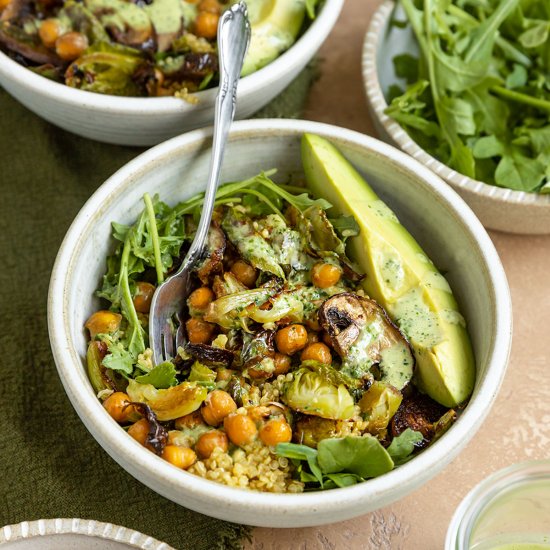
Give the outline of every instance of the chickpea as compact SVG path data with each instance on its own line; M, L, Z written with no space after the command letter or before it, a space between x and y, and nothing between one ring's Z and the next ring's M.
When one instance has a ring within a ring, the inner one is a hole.
M254 420L250 417L244 414L232 413L224 419L224 428L227 435L232 443L238 446L242 446L252 441L255 437L257 433L257 428Z
M136 310L141 313L149 313L154 292L155 292L155 286L150 283L142 281L136 282L136 291L133 298L133 303Z
M130 426L127 433L133 438L141 444L145 446L145 442L149 432L149 423L147 419L143 418Z
M316 316L315 317L305 320L305 325L311 330L317 332L321 330L321 327L318 320Z
M290 442L292 438L292 430L291 428L284 418L280 417L269 420L260 430L259 436L263 443L268 446L274 446L279 443Z
M291 364L291 358L287 355L277 352L276 352L274 357L275 369L273 372L274 375L277 376L281 374L286 374L290 370Z
M215 296L213 291L208 287L200 287L193 291L189 296L188 303L191 308L199 310L203 310L214 300Z
M129 405L130 401L129 396L123 392L115 392L108 397L102 404L112 418L118 422L123 423L134 420L138 420L139 416L132 405Z
M55 43L56 54L62 59L66 61L73 61L79 57L89 45L86 35L76 31L72 31L59 36Z
M60 23L57 19L50 18L43 21L40 26L38 32L40 38L43 44L48 48L54 48L57 39L60 35L62 31Z
M108 334L116 332L119 329L123 315L105 310L101 310L92 314L85 323L85 328L89 330L92 340L98 334L106 333Z
M265 380L273 376L273 371L269 371L262 369L260 364L260 366L253 366L248 368L248 375L254 380Z
M327 365L332 363L332 358L331 354L330 349L327 345L321 342L316 342L306 347L302 352L300 357L302 361L313 360Z
M328 288L337 284L342 276L342 269L339 267L328 263L318 262L311 268L311 279L314 285L320 288Z
M195 446L195 450L200 458L209 458L214 450L219 447L223 452L227 452L228 448L228 440L227 436L224 432L217 430L208 432L200 436Z
M294 324L285 327L279 330L278 331L275 336L275 341L279 351L284 354L291 355L304 348L307 343L307 332L304 326L299 324Z
M206 423L212 426L216 426L222 422L226 416L227 416L237 410L237 406L230 394L222 390L214 390L208 394L201 410L202 416Z
M253 287L256 281L257 277L257 272L255 268L246 262L242 260L237 260L232 266L230 270L241 283L248 287Z
M195 34L200 37L203 37L209 39L214 39L217 34L217 29L219 18L219 14L203 11L199 12L195 20Z
M183 469L187 469L195 463L197 459L197 456L193 450L187 447L183 447L172 445L166 445L162 453L162 458L177 467Z
M204 424L203 418L199 410L198 410L176 419L174 425L177 430L192 429Z
M187 335L190 343L195 344L206 344L210 342L213 336L215 328L215 325L198 318L192 318L186 321L186 325Z
M201 0L197 7L200 12L208 12L212 13L219 14L221 10L221 7L218 0Z
M256 423L270 416L270 407L262 405L258 405L247 409L247 415L251 417Z
M330 348L333 346L332 340L330 336L327 332L323 332L322 339L325 344Z
M307 345L309 345L313 343L319 342L320 338L318 333L314 331L308 331L307 340Z

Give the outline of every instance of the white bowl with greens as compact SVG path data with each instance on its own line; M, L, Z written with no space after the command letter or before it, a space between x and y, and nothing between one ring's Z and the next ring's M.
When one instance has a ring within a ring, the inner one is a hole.
M59 37L54 50L46 47L37 28L42 29L44 13L39 0L31 0L28 8L15 1L0 9L0 85L16 99L39 116L64 129L91 139L121 145L153 145L192 129L212 124L217 89L207 82L218 69L214 38L210 40L179 30L170 44L192 52L178 55L162 50L160 35L155 29L168 22L163 13L169 8L181 11L178 17L167 18L170 29L178 19L187 22L187 13L196 14L199 3L175 0L135 3L118 0L91 0L80 3L66 1L63 13L54 18L46 13L47 21L61 21L60 25L71 25L74 30ZM336 23L344 0L327 0L322 3L312 0L250 0L249 5L252 36L243 76L239 83L236 119L247 118L267 104L290 84L313 57ZM188 58L196 77L195 88L176 90L180 97L161 97L160 89L175 75L187 73ZM59 39L76 35L90 46L76 59L60 60ZM135 47L124 46L140 35L139 29L125 28L123 10L129 10L128 20L137 15L146 22L152 37ZM52 75L56 70L59 82L41 75ZM48 9L57 9L58 3L50 3ZM218 1L209 2L221 9ZM119 38L111 41L114 32ZM149 54L151 42L155 49ZM216 16L205 10L207 16Z
M500 7L483 15L496 14L478 30L479 21L452 1L444 16L450 27L455 51L444 53L435 37L427 40L423 24L423 13L406 0L403 4L417 20L416 30L399 22L410 21L402 5L396 9L393 1L386 0L375 13L366 36L363 51L363 77L370 111L380 136L409 154L443 178L465 199L486 227L512 233L539 234L550 233L550 138L550 89L541 52L548 40L548 19L541 16L549 5L542 0L527 1L524 23L513 9L519 3L515 0L486 4ZM433 65L431 73L418 45L417 35L421 36ZM431 92L435 89L437 98L435 103ZM423 60L420 67L416 61L420 56Z
M289 488L280 494L241 489L243 474L256 479L257 474L240 469L238 488L203 478L199 470L181 471L190 465L174 467L161 448L157 455L135 439L132 430L142 420L132 420L128 435L108 412L107 401L125 390L100 390L99 397L106 398L103 406L97 394L105 378L90 382L89 372L106 373L86 366L86 352L102 345L95 337L91 343L84 328L87 319L104 306L95 295L105 273L107 255L112 254L115 244L111 237L113 228L123 237L125 253L120 257L120 276L113 271L104 281L114 283L105 289L111 297L121 286L126 310L120 310L123 315L138 307L132 298L133 275L140 264L132 261L132 271L122 270L122 258L134 258L134 237L145 222L142 199L147 192L174 206L204 189L210 155L210 130L197 130L164 143L139 156L105 182L78 213L62 244L52 274L48 302L50 341L63 387L87 428L114 460L147 486L183 506L231 521L272 527L296 527L342 521L384 506L416 489L449 464L473 436L489 411L507 367L511 342L511 300L503 267L487 233L462 199L432 172L409 156L375 139L344 129L306 121L260 120L235 122L230 134L221 181L235 182L220 203L235 205L235 187L251 186L259 172L278 168L272 177L286 192L302 193L294 187L306 179L317 196L337 205L335 215L353 212L359 225L354 227L349 218L341 217L337 226L348 234L348 252L364 271L375 269L362 283L368 295L385 305L404 333L408 333L417 360L417 378L411 381L409 371L402 398L407 399L421 386L435 400L456 410L455 405L467 401L458 414L446 415L445 427L435 420L426 427L431 443L398 466L417 446L403 440L386 450L375 435L361 432L361 435L323 438L317 449L301 445L283 448L283 456L299 459L292 464L293 491ZM293 356L301 378L282 386L283 400L294 413L347 422L357 412L356 400L368 396L375 385L364 384L363 375L351 374L362 386L344 387L349 382L333 382L340 366L334 343L330 365L309 364L300 354ZM115 348L109 348L109 369L124 371L132 401L142 401L134 389L145 389L153 374L136 376L138 364L151 372L145 353L135 366L130 347L126 351L124 341L138 345L142 314L111 337ZM149 387L147 400L161 425L165 418L169 422L155 431L155 445L163 443L159 434L178 427L163 405L163 417L155 396L193 386L193 396L213 387L198 377L186 379L181 362L165 365L157 371L179 379L165 386ZM261 329L250 320L280 314L286 319L290 310L281 310L273 301L273 308L263 308L264 302L222 310L233 319L250 317L246 325L253 332ZM244 402L223 420L223 428L233 444L226 452L235 460L249 450L233 438L225 419L253 413ZM274 194L271 182L266 189L252 189L236 212L244 212L256 197L269 195L261 210L270 209L281 200ZM331 370L321 393L312 395L303 379L312 378L303 368ZM331 303L325 317L338 325L348 317L344 310L334 318L334 294L322 304ZM386 446L390 443L389 417L382 406L384 424L378 434ZM175 242L164 229L183 227L157 202L172 222L163 225L164 243ZM400 357L394 359L400 388L404 372ZM234 348L215 337L223 357ZM349 445L363 444L358 455L342 451ZM405 322L416 311L427 314L419 322ZM307 322L310 308L291 310ZM313 204L301 194L296 208L306 208ZM179 445L178 435L168 431L169 445ZM325 441L335 441L339 451L331 455ZM250 367L232 367L250 380ZM211 407L207 398L199 413L212 426L204 407ZM188 438L182 444L191 457L193 444ZM142 250L146 263L159 256ZM211 313L220 312L218 300L210 303ZM137 224L131 231L112 223ZM410 288L399 298L393 295L395 289ZM380 360L379 378L384 376L384 359ZM270 454L282 449L269 443ZM373 460L356 460L363 452ZM363 304L367 301L361 292L355 291ZM261 230L264 239L270 240L269 231ZM239 401L233 387L224 386ZM393 423L391 427L392 444L396 441ZM319 159L338 158L337 164ZM277 335L274 342L283 354ZM364 176L378 195L363 181ZM446 280L436 270L443 270Z

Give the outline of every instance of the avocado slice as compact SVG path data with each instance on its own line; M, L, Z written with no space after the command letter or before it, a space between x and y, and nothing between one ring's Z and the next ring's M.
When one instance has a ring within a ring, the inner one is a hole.
M302 160L308 185L312 192L328 200L339 214L354 216L361 229L360 236L349 238L348 243L351 254L366 274L363 284L365 291L383 307L411 343L417 363L415 379L419 389L444 406L454 407L466 400L472 392L475 379L475 366L470 340L456 302L448 283L390 209L375 193L363 178L333 145L319 136L306 133L302 139Z
M260 69L275 59L294 43L302 25L306 11L305 0L248 0L247 4L251 29L251 37L248 51L243 64L242 77Z

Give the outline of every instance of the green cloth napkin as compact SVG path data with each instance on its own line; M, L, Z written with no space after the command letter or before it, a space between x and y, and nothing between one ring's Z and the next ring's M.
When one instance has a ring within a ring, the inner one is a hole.
M59 129L31 113L0 89L0 485L0 526L38 518L77 517L115 523L146 533L179 549L237 549L250 533L250 528L221 521L191 511L159 496L129 475L108 456L88 432L75 413L60 383L51 353L47 330L46 305L50 273L63 236L82 205L104 180L143 150L93 142ZM295 117L301 113L316 69L310 67L303 72L279 98L261 112L262 117Z

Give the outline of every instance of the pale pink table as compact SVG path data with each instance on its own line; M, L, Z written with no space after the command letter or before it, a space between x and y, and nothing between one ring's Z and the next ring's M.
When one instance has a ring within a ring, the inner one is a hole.
M492 232L492 237L503 262L511 288L514 311L514 340L510 365L499 396L486 422L463 453L439 475L419 490L393 505L350 521L322 527L284 530L256 529L249 550L328 550L351 549L378 550L438 550L442 548L447 527L455 508L466 493L490 473L513 462L550 457L550 236L522 237ZM347 0L340 19L322 50L322 76L312 90L305 118L329 123L375 135L366 107L361 76L360 60L362 44L370 17L380 2L376 0Z

